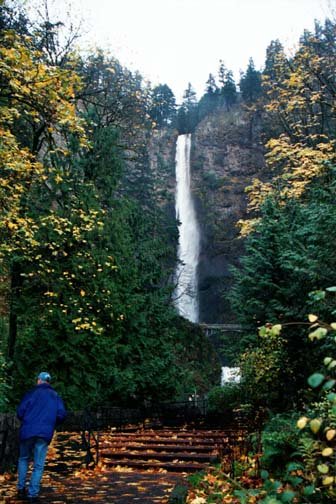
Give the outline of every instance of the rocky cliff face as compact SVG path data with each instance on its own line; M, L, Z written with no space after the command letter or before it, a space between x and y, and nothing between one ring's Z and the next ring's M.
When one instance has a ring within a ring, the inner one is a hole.
M196 209L201 231L201 249L199 271L200 322L211 323L229 323L234 321L227 295L232 283L232 274L230 270L231 266L239 266L239 259L243 252L244 246L243 240L239 236L238 221L246 216L247 199L245 189L255 177L263 178L265 170L264 154L261 139L261 120L254 115L253 119L239 108L233 111L218 110L204 119L197 127L192 136L191 167L192 181L192 189L196 204ZM149 151L151 168L157 181L157 195L172 219L175 215L175 157L177 132L173 130L158 130L153 135Z
M239 258L243 251L243 241L239 236L237 222L246 215L247 196L244 189L251 184L253 178L263 176L265 169L264 153L261 141L261 127L259 117L249 117L239 109L234 111L217 111L203 120L198 126L192 138L191 168L192 172L193 189L202 236L201 252L199 270L200 322L211 323L228 323L234 320L227 297L232 281L232 275L230 268L239 264Z
M154 130L149 147L149 159L152 172L154 176L157 195L159 201L165 206L170 217L175 218L175 190L176 186L175 173L175 165L176 143L178 134L176 130L170 129Z

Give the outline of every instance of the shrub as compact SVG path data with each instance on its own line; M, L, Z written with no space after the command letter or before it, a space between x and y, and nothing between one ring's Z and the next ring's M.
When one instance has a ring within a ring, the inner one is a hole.
M210 413L221 414L225 414L239 406L241 402L241 389L239 384L234 383L223 386L219 386L215 387L209 392L208 397L208 408Z
M286 464L288 461L288 455L293 454L296 450L298 444L299 434L296 424L298 417L298 415L294 413L277 414L272 418L267 423L262 433L262 443L263 455L261 460L263 467L276 472L284 469Z
M203 173L203 178L208 188L213 190L217 189L221 186L221 182L219 178L217 177L216 173L212 171L208 171Z

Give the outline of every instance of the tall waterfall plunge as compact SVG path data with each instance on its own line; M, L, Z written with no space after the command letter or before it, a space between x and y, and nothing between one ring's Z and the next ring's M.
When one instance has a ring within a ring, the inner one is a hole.
M191 137L190 133L178 136L176 148L176 218L180 222L179 229L178 257L179 261L176 271L176 279L177 285L174 294L174 301L180 315L192 322L197 322L199 313L198 298L198 286L197 269L199 257L200 243L200 234L194 204L192 197L190 183L190 159Z

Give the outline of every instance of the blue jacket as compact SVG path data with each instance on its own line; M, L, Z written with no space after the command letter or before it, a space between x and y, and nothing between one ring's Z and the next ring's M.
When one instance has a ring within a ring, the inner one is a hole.
M51 441L56 425L62 422L66 416L66 412L63 401L53 388L47 383L41 383L26 393L17 409L17 418L21 421L20 436L21 441L35 436L44 438L49 442Z

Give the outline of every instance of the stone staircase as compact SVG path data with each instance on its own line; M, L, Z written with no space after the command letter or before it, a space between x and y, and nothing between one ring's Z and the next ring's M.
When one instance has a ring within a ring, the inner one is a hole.
M159 471L190 472L200 471L210 464L218 462L228 449L230 445L228 432L216 430L212 431L196 430L176 430L163 428L156 430L140 430L136 432L111 432L110 436L105 435L101 438L99 458L101 463L108 468L131 468L136 470L143 469Z

